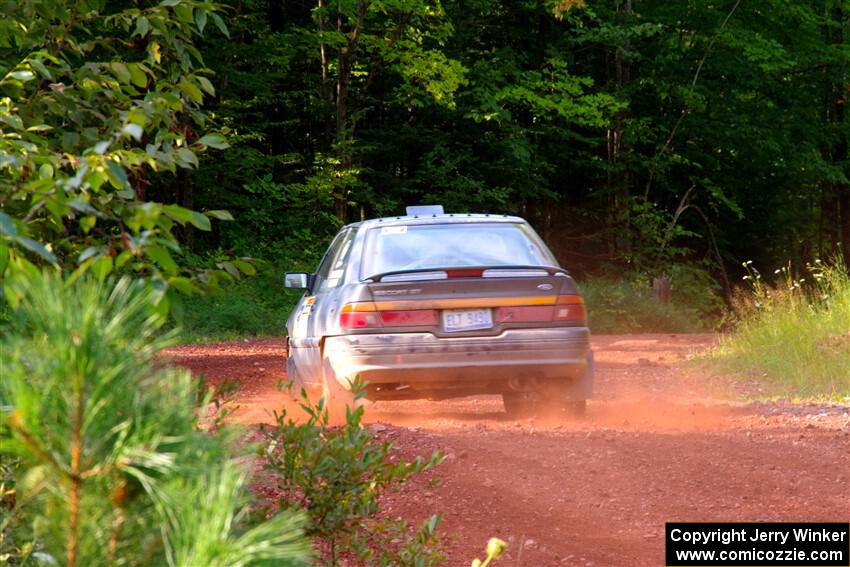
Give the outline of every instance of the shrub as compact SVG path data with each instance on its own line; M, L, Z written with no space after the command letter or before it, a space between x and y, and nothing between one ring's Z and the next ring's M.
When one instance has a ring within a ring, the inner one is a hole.
M165 319L153 307L155 290L141 282L122 279L112 285L82 279L71 285L55 275L39 275L18 279L5 289L14 306L11 327L0 343L0 443L5 504L12 509L0 526L3 550L11 563L29 555L47 562L87 566L123 564L152 565L300 565L309 557L309 545L302 535L303 515L287 510L254 527L247 522L246 473L231 457L226 436L201 430L196 414L195 387L188 371L157 364L154 357L174 336L159 332Z
M709 308L715 304L710 290L704 290L705 297L700 304L696 301L699 296L696 292L691 292L694 298L684 295L678 288L680 284L674 283L673 302L666 304L659 303L648 283L628 279L617 281L606 279L591 279L579 283L579 287L584 297L587 309L589 325L593 333L625 333L652 332L686 333L705 331ZM684 278L674 278L674 282L680 282Z
M314 405L302 391L301 406L306 414L306 421L291 419L285 411L276 415L276 426L262 429L265 442L263 453L267 461L267 468L280 496L278 504L283 509L305 509L310 519L306 531L326 550L324 554L328 565L337 566L341 556L353 554L365 564L387 566L391 565L425 567L441 564L442 560L436 530L440 518L434 515L412 535L404 521L379 517L379 499L382 493L442 461L442 456L436 452L426 461L419 457L410 462L391 462L390 454L392 447L388 442L377 444L370 431L361 425L363 407L347 411L345 423L340 427L329 427L329 413L322 399Z
M764 379L773 384L772 393L800 396L850 396L850 276L840 260L830 265L818 261L807 267L807 276L795 280L789 268L775 271L780 280L774 285L768 285L750 261L744 264L749 274L744 278L750 283L751 291L737 296L735 304L739 322L734 332L724 338L709 357L716 367L735 376Z

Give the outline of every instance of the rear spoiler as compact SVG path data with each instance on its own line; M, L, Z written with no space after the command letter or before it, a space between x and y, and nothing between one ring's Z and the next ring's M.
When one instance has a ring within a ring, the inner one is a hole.
M391 276L421 273L436 272L443 272L455 270L461 271L492 270L509 271L511 270L544 271L553 276L568 276L569 274L566 269L556 266L526 265L491 265L489 266L467 266L422 268L405 270L388 271L383 273L375 274L363 279L364 282L380 282L383 278Z

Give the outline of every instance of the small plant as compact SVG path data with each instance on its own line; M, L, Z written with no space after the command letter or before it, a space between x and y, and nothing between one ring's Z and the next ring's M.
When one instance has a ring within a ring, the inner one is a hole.
M498 538L492 537L488 542L486 548L486 557L483 561L477 558L472 561L472 567L487 567L492 561L500 558L508 546L506 542Z
M367 564L427 567L437 565L442 561L437 534L438 516L433 516L413 535L404 522L381 517L379 510L379 498L385 491L406 481L413 475L429 469L442 461L442 456L436 452L426 461L419 457L410 462L393 462L390 455L392 447L389 442L377 443L370 431L362 426L363 407L347 411L345 423L340 427L331 427L327 408L323 399L314 404L302 390L300 404L306 415L306 421L292 419L285 410L276 416L276 426L262 429L264 440L263 454L280 495L278 506L284 509L305 509L310 519L305 532L316 539L328 565L337 565L341 557L353 554ZM362 397L362 386L354 384L357 397Z

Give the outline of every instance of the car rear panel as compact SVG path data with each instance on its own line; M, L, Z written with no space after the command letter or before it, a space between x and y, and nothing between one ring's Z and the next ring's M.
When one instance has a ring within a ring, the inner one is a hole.
M512 277L450 277L441 280L398 282L400 281L366 283L364 292L343 307L343 311L373 311L377 313L374 323L362 328L350 327L343 332L352 334L366 334L386 332L389 328L399 332L428 331L439 337L449 338L461 336L496 336L506 329L575 326L584 326L583 307L572 279L560 272L553 275L538 269L543 275ZM464 311L477 312L489 312L490 325L467 330L452 328L445 312L462 315ZM556 317L555 312L563 313L565 309L573 309L572 317ZM500 270L503 275L508 270Z

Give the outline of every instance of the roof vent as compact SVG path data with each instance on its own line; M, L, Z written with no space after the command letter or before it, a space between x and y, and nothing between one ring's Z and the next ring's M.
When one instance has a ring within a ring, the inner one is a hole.
M409 216L440 215L444 214L444 210L442 205L427 205L425 206L410 206L406 207L406 214Z

